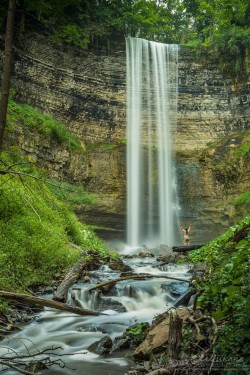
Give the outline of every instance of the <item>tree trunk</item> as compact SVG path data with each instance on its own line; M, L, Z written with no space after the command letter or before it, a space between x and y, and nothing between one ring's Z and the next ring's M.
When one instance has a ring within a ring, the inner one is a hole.
M69 305L60 302L49 300L44 299L37 297L24 294L18 294L0 290L0 295L6 298L11 299L22 302L27 304L40 305L46 307L48 307L65 311L77 314L78 315L85 316L92 315L96 316L101 314L100 313L94 311L82 309L77 307L73 307Z
M58 287L52 299L55 301L57 301L65 303L67 298L67 294L70 287L77 282L81 274L85 267L86 267L87 263L86 259L82 260L80 260L71 268L67 274L64 279Z
M5 43L4 60L3 65L2 84L2 88L0 104L0 151L2 150L3 144L3 140L6 124L6 118L8 102L10 86L11 73L11 69L13 54L13 46L14 24L14 18L16 7L16 0L9 0L7 20L6 29Z
M172 250L175 252L185 252L193 250L198 249L206 245L207 244L201 244L197 245L193 245L181 246L176 246L172 247Z
M170 316L169 334L168 347L168 358L170 366L177 360L178 360L181 346L182 330L182 320L177 314L171 313Z

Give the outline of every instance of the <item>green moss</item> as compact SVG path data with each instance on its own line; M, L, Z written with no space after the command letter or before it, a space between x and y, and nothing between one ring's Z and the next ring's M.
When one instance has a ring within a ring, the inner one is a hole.
M29 134L34 131L35 131L41 134L46 138L59 144L63 144L71 151L82 151L82 148L80 142L77 137L72 134L65 126L54 119L49 115L40 113L35 109L29 105L16 103L11 97L8 104L7 125L7 131L11 132L15 129L17 125L21 125L26 133Z

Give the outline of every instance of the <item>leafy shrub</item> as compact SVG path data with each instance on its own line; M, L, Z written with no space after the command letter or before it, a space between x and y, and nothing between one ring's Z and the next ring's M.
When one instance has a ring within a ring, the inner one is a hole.
M88 45L90 41L89 34L87 30L75 24L68 24L66 25L61 25L55 30L53 35L50 36L50 38L54 43L67 44L74 45L79 47L83 49L87 48Z
M250 285L249 281L250 265L250 216L247 216L236 225L232 227L223 235L206 246L203 247L190 253L189 260L193 262L206 262L208 269L206 275L202 278L197 279L196 284L199 288L204 290L199 299L199 304L210 314L216 319L220 327L216 350L219 355L238 356L245 363L246 359L246 355L250 350L250 322L247 318L250 310Z

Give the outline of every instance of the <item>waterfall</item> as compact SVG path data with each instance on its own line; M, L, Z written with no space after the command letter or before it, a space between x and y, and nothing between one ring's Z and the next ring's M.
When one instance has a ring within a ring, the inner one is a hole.
M162 244L171 246L175 243L176 219L175 178L173 156L173 146L176 127L177 110L178 54L178 46L152 42L137 38L126 38L127 75L127 237L127 244L132 247L137 247L143 244L150 245L158 245Z

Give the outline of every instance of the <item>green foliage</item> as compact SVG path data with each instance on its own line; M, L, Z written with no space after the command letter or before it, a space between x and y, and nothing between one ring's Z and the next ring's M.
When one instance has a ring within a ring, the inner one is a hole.
M68 24L66 25L62 25L57 28L54 33L50 38L53 42L58 43L73 45L74 45L83 49L85 49L88 45L90 41L88 31L74 24Z
M147 331L149 327L149 323L147 322L141 322L130 327L124 332L124 336L126 336L130 338L132 340L133 344L133 345L137 345L142 342L145 337Z
M250 209L250 190L248 190L235 200L234 203L235 206L244 206L242 205L249 207Z
M223 235L206 246L192 252L189 257L190 262L206 262L208 270L205 276L197 279L196 283L197 287L204 290L198 301L208 314L212 314L219 324L223 322L219 334L216 350L218 354L239 356L245 358L246 353L250 351L249 341L250 335L250 322L247 318L250 310L250 285L249 281L250 267L250 216L247 216L236 225L232 227Z
M241 145L236 151L236 155L238 159L243 157L247 157L250 158L250 141L247 141L242 144ZM249 136L248 137L249 139Z
M2 153L0 157L0 193L1 197L0 204L0 241L1 245L0 262L0 289L12 291L23 291L28 287L37 283L50 283L54 275L72 265L80 256L82 250L89 250L93 249L99 251L101 255L107 255L107 249L103 243L87 226L80 223L72 211L53 195L47 185L42 181L42 177L34 165L13 151L8 153Z
M95 0L42 0L35 1L25 0L17 3L16 22L20 33L31 27L36 28L38 23L39 32L42 28L48 37L57 43L73 44L81 48L86 48L92 45L107 44L117 41L119 42L128 36L138 37L165 43L185 44L198 50L206 48L219 62L224 71L241 79L250 72L250 5L248 0L227 0L223 2L219 0ZM0 5L0 25L3 29L7 8L7 2L5 6Z
M35 131L41 134L46 138L51 140L59 144L64 144L70 150L78 151L82 151L81 145L79 140L63 125L59 123L50 116L41 114L37 110L30 106L25 104L18 104L10 97L8 106L7 123L7 130L12 131L14 130L17 124L21 125L23 129L29 133Z
M195 33L201 41L202 45L208 47L213 54L218 58L224 70L241 78L249 72L249 63L248 58L250 42L250 21L249 16L250 8L248 0L228 0L224 2L217 0L210 1L206 0L195 0L196 6L190 12L194 12L195 22Z
M87 193L86 192L82 186L70 184L70 183L63 182L59 182L54 180L48 180L49 183L48 186L54 195L59 199L70 204L73 208L75 208L80 205L89 204L95 204L95 201L94 196Z

